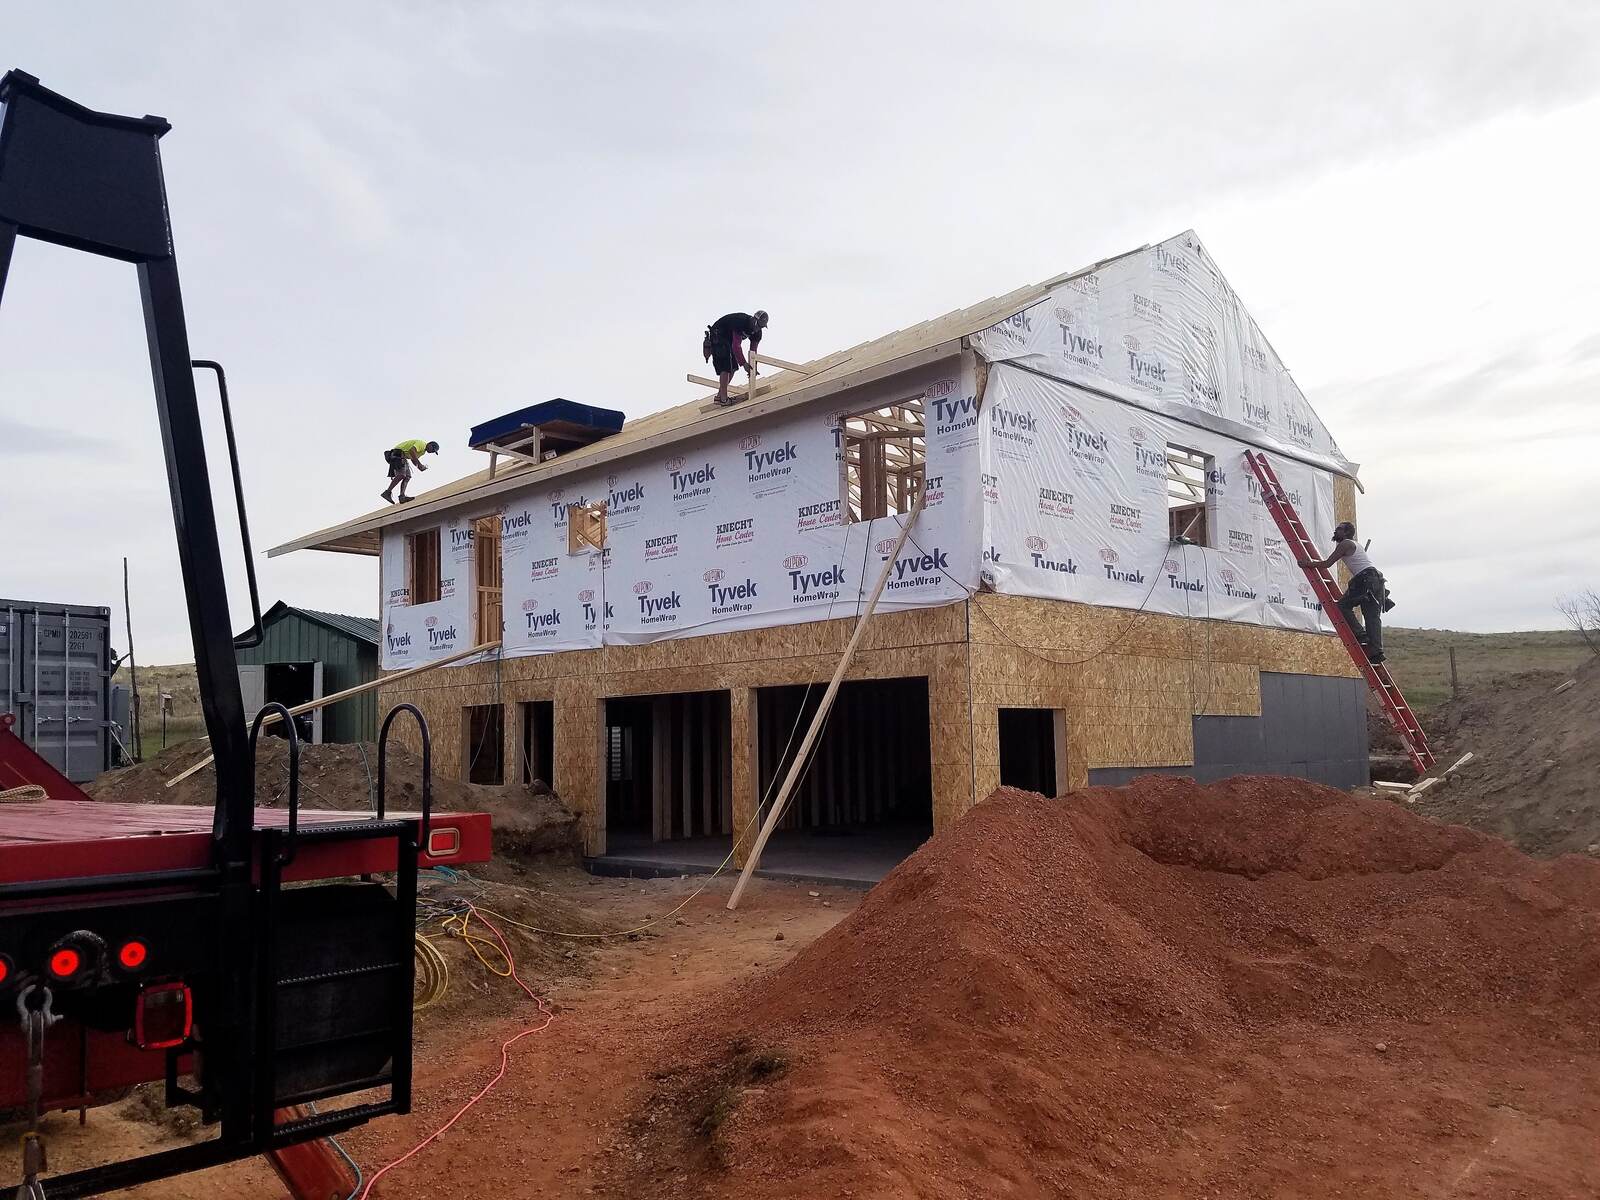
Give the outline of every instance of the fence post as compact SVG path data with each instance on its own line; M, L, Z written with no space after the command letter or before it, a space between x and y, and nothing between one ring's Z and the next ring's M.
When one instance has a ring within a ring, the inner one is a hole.
M1452 644L1448 649L1450 669L1451 692L1452 698L1458 698L1459 692L1456 653L1456 648Z

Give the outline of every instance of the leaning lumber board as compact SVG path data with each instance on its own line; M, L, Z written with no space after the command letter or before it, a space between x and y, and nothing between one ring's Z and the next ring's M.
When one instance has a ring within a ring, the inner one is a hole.
M911 530L923 510L926 492L919 490L915 504L901 528L895 546L886 559L869 600L857 622L804 739L792 760L783 784L768 813L740 876L727 902L727 910L735 909L749 880L758 866L761 853L782 816L791 793L807 764L812 747L819 735L853 657L864 630L878 603Z
M1451 774L1470 761L1474 759L1475 755L1473 752L1468 752L1460 758L1448 768L1445 773L1446 775Z
M393 673L289 709L290 715L299 715L412 676L460 661L476 654L500 648L501 643L498 639L456 653L436 661ZM214 762L214 755L208 755L201 760L166 782L164 788L170 788ZM281 720L280 714L271 713L263 721L263 727Z

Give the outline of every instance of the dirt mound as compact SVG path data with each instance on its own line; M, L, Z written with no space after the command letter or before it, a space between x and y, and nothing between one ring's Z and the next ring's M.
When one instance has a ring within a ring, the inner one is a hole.
M1422 795L1414 807L1429 816L1501 835L1532 854L1551 855L1572 852L1600 854L1600 659L1592 659L1575 673L1530 672L1471 688L1460 698L1442 704L1430 726L1442 768L1470 750L1474 760ZM1557 694L1555 688L1572 678L1575 686Z
M577 853L580 845L577 817L543 785L493 787L468 784L434 772L433 799L435 810L486 812L492 816L497 854ZM169 789L165 783L206 756L210 750L206 742L191 742L168 749L138 765L102 774L84 789L96 799L113 802L199 805L213 804L217 777L209 765ZM329 744L302 745L300 756L300 804L307 809L372 810L376 791L377 758L374 743ZM276 808L287 802L288 747L284 738L262 737L256 772L256 805ZM391 745L387 770L387 808L391 811L417 811L420 807L420 760L402 745Z
M666 1074L613 1162L616 1194L735 1197L1585 1195L1600 1187L1591 1131L1600 1117L1600 865L1576 857L1540 864L1495 839L1422 820L1396 806L1293 780L1244 778L1205 788L1181 779L1146 777L1125 788L1087 789L1057 801L1003 789L898 867L852 916L780 970L687 1024L677 1051L689 1063Z

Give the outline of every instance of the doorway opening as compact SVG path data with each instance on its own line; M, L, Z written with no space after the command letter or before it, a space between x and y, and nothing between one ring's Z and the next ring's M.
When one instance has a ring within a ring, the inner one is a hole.
M533 701L522 703L522 764L521 781L525 784L541 783L553 791L553 701Z
M726 691L608 699L605 705L605 738L608 856L665 841L717 843L724 855L732 840L732 807L730 701Z
M467 783L501 786L504 782L504 705L476 705L464 707L462 711L462 777Z
M998 713L1001 785L1054 797L1065 790L1059 783L1058 765L1065 764L1065 755L1061 745L1064 734L1064 713L1060 710L1037 708L1000 708Z

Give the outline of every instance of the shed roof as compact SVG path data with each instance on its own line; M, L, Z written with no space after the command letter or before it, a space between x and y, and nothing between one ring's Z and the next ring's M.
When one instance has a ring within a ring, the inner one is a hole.
M262 614L262 626L265 627L289 615L295 615L326 627L340 634L376 647L379 643L380 622L375 618L333 613L291 606L280 600ZM249 634L248 630L235 637L236 644Z
M707 408L712 394L626 422L620 432L545 463L501 466L491 480L486 469L418 495L404 506L389 506L269 549L269 557L307 548L378 555L382 528L457 509L465 501L486 498L579 471L619 458L738 425L838 392L949 357L960 349L960 340L1034 304L1065 281L1103 269L1108 264L1149 249L1148 245L1036 283L811 361L806 376L785 370L771 377L756 399L727 408Z

